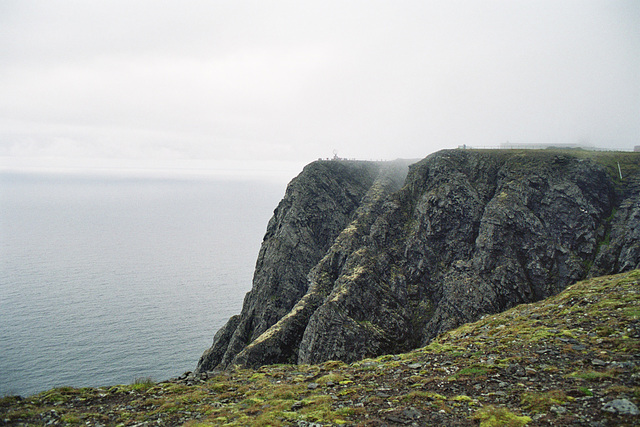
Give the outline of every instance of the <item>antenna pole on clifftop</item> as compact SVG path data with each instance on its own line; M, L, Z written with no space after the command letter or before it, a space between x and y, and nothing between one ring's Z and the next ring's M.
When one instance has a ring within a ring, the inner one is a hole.
M619 173L620 178L621 180L623 179L621 171L620 164L621 163L617 162Z

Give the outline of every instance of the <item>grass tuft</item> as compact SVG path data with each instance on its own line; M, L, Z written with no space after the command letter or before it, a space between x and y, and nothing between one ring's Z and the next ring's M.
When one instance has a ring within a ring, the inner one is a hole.
M491 405L487 405L473 414L472 419L480 421L480 427L522 427L532 421L531 417L525 416L520 416L503 407L498 407Z

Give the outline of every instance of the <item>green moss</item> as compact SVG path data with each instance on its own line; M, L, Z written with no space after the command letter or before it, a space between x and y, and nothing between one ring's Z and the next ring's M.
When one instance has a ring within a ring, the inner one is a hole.
M561 405L567 403L569 399L565 393L559 390L553 390L546 392L527 392L522 395L521 400L523 407L535 413L546 412L554 405Z
M452 377L453 379L457 379L461 377L474 376L472 377L480 376L488 374L491 370L489 368L481 366L472 366L470 367L466 367L461 369L455 373Z
M586 387L579 387L578 390L581 393L585 396L593 396L593 392L589 389Z
M257 396L266 400L270 403L276 401L280 402L285 401L293 401L307 388L302 384L291 384L283 383L270 387L266 387L256 393Z
M640 307L631 307L625 309L624 312L625 315L633 320L636 320L640 318Z
M333 361L328 361L323 363L320 365L320 369L324 371L340 369L340 368L344 368L346 366L345 362L332 360Z
M542 340L546 340L556 335L555 333L551 332L549 328L544 327L540 327L527 331L522 331L522 335L528 335L527 337L530 341L534 342L538 342Z
M75 397L80 394L80 391L71 387L59 387L39 394L37 397L40 401L47 402L55 403L57 402L62 403L67 401L70 399Z
M264 403L265 401L264 399L252 397L244 400L241 403L241 405L250 406L260 405Z
M325 395L316 395L302 400L305 406L297 411L298 419L306 421L321 423L343 423L344 420L341 417L337 412L333 411L331 406L332 400L331 396Z
M65 414L61 416L60 421L64 423L73 424L80 424L81 422L81 418L74 414Z
M220 393L224 392L228 390L230 386L226 383L222 382L216 382L212 384L207 385L209 386L208 387L211 391L215 392Z
M596 334L601 337L607 337L611 335L616 331L613 329L608 325L603 325L601 326L597 326L596 329Z
M574 378L589 381L598 381L604 378L610 378L614 376L612 372L602 372L590 370L583 371L577 371L570 374L569 375L570 378Z
M140 378L136 378L131 386L131 389L137 391L145 391L151 388L155 385L155 382L149 377L144 377Z
M473 414L472 419L480 421L480 427L520 427L525 425L532 421L531 417L525 416L520 416L503 407L498 407L491 405L487 405Z
M317 383L320 384L324 385L328 383L329 382L337 383L343 380L343 375L339 374L335 374L331 373L333 374L328 374L321 377L316 380Z

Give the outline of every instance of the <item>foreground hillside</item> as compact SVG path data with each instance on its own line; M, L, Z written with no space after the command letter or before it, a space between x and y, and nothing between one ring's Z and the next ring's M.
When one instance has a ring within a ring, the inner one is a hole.
M299 426L326 425L400 426L405 425L500 425L611 426L640 425L640 269L622 274L596 278L575 284L556 296L536 303L520 305L500 314L492 315L440 335L426 347L407 353L362 360L351 364L335 361L314 365L272 365L254 369L233 369L164 382L139 381L131 385L84 389L58 388L28 398L4 397L0 405L0 424L11 425L235 425L295 425Z

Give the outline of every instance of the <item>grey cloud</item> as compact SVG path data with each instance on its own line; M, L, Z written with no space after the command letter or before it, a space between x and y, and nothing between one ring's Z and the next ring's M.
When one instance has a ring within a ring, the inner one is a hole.
M346 157L375 158L420 157L438 149L462 144L496 146L504 142L585 143L601 147L632 149L640 134L640 5L632 1L399 1L347 1L343 2L253 1L124 2L6 1L0 7L0 155L10 156L33 156L59 146L61 153L103 157L110 147L132 146L129 156L171 156L202 159L306 162L337 150Z

